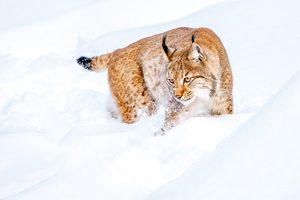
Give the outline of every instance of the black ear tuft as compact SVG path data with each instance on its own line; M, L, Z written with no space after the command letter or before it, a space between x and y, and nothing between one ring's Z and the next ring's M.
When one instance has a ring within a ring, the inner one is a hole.
M193 44L195 41L195 35L194 36L193 34L191 39Z
M176 49L169 47L166 45L166 35L163 35L162 42L162 46L165 53L169 60L171 60L173 55L176 51Z
M81 57L77 59L77 63L81 66L86 69L91 70L91 63L92 59L88 57Z
M168 49L168 47L166 45L166 35L164 35L162 41L162 45L164 52L168 55L169 54Z

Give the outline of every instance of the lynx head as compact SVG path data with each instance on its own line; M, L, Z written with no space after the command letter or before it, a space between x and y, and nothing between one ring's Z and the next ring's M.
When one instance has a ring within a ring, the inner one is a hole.
M195 41L195 36L193 35L191 39L191 44L189 48L180 50L174 49L166 45L166 36L163 37L162 44L163 49L169 61L169 63L166 72L166 79L172 94L177 101L186 104L193 102L196 98L200 98L207 101L214 91L216 82L215 78L209 70L209 66L208 58L206 53Z

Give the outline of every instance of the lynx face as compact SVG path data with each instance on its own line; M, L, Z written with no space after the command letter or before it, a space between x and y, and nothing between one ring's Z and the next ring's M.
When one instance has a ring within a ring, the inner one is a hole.
M191 103L196 98L200 98L204 100L208 100L210 96L213 91L214 85L214 80L208 72L207 68L204 63L200 60L190 60L186 57L180 57L180 58L172 60L169 65L167 70L166 77L167 82L172 93L175 99L180 102L185 104Z
M215 80L214 76L210 73L207 64L208 64L206 55L200 47L199 45L193 42L190 48L184 51L178 52L176 50L169 48L165 51L167 53L169 61L170 61L167 69L166 78L168 84L171 92L175 99L180 102L184 104L188 104L192 102L197 98L203 100L208 101L210 97L214 91L215 87Z

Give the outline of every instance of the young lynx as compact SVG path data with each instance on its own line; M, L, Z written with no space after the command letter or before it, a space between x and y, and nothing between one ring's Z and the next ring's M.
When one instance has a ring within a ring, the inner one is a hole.
M138 120L140 110L145 111L149 116L154 114L158 105L162 105L166 107L165 118L165 122L162 128L155 133L158 134L163 134L168 130L182 121L192 116L196 116L208 114L214 115L229 114L233 113L232 90L232 74L230 65L225 48L216 34L211 30L207 28L179 28L142 39L124 48L118 49L113 52L91 58L85 57L78 58L77 62L86 69L94 71L99 71L108 68L108 80L111 92L119 113L123 122L128 123L133 123Z

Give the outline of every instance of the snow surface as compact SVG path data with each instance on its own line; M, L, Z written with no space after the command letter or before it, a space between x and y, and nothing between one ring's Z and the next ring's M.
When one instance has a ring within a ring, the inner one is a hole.
M300 142L299 131L300 105L298 100L300 96L300 61L298 57L300 42L300 2L295 0L276 1L266 0L241 0L229 2L213 1L170 1L106 0L42 1L29 0L25 2L15 0L9 1L0 0L0 170L0 200L39 200L126 199L130 200L189 199L229 200L238 199L300 199ZM234 76L234 92L235 114L230 116L191 118L162 137L154 137L153 133L163 122L163 114L142 119L136 124L128 125L110 117L105 105L110 96L105 73L98 74L85 71L76 64L75 59L82 55L91 56L114 50L144 37L179 26L210 27L220 36L229 54Z
M227 199L236 200L240 199L251 200L253 199L260 200L270 199L275 200L287 199L292 200L300 199L300 153L299 149L300 143L300 137L299 132L300 126L299 122L300 116L299 92L300 84L300 72L298 72L271 101L264 106L253 118L239 128L236 132L219 144L215 151L205 159L201 159L177 179L158 190L149 198L154 200L167 199L177 200L186 199L192 200L197 199Z

